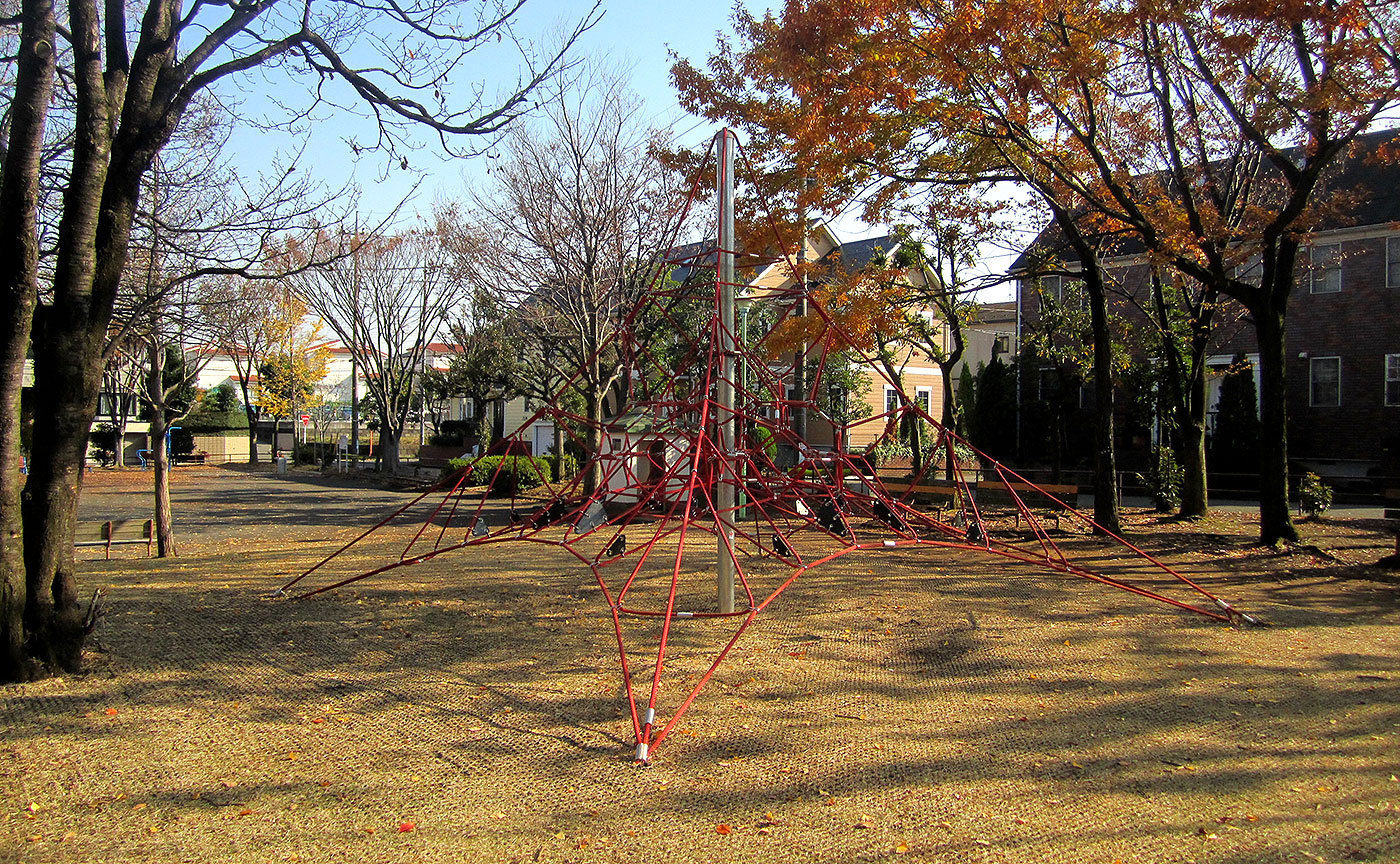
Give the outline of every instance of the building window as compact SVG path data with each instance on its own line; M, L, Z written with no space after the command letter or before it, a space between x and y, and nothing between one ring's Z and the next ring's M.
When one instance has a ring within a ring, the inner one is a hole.
M898 392L895 388L886 386L885 391L885 412L893 412L897 410L899 406L899 399Z
M1400 354L1388 354L1385 358L1385 406L1400 406Z
M931 388L925 387L918 387L916 390L916 403L921 410L926 414L932 416L932 393Z
M1342 278L1340 248L1338 244L1310 246L1310 265L1311 269L1310 292L1316 294L1341 292Z
M1096 388L1095 383L1091 380L1081 384L1079 394L1080 395L1079 406L1081 409L1090 410L1096 408Z
M1340 357L1319 357L1310 359L1310 405L1318 407L1340 406Z
M99 394L97 416L110 419L114 421L124 418L129 419L139 418L139 411L135 394L127 393L115 393L108 391L104 391Z
M1233 278L1241 282L1257 287L1261 286L1262 270L1262 256L1257 253L1248 257L1235 268Z
M1386 244L1386 287L1400 287L1400 236L1387 237Z

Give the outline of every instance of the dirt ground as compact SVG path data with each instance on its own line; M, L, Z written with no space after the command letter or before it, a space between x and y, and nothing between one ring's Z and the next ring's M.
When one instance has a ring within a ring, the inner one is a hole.
M176 475L183 557L153 561L131 546L108 560L84 550L84 589L105 588L107 605L85 674L0 689L0 862L628 861L1243 862L1400 862L1400 590L1373 563L1395 543L1379 520L1304 522L1307 545L1281 550L1254 548L1248 515L1178 525L1134 512L1131 538L1272 627L1237 630L1123 592L965 553L878 551L812 571L760 617L648 767L635 767L609 614L586 570L546 549L502 546L453 554L303 602L268 598L268 593L406 496L302 476L279 478L206 468ZM84 520L144 513L148 475L100 471L86 481ZM1066 535L1062 545L1076 560L1112 567L1115 551L1090 537ZM722 626L694 620L676 638L680 669ZM365 562L393 554L388 541L376 541Z

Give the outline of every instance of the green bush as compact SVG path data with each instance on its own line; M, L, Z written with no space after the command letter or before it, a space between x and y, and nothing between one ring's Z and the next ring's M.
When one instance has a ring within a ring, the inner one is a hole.
M1318 518L1330 508L1333 497L1333 489L1323 481L1319 475L1308 471L1300 480L1298 490L1300 506L1304 513L1313 518Z
M1171 449L1167 447L1158 447L1146 472L1136 474L1137 480L1146 487L1158 512L1170 512L1181 505L1181 489L1184 478L1184 471L1177 462Z
M572 453L565 453L562 458L561 470L555 473L556 465L561 460L554 454L550 454L537 458L537 460L545 464L546 478L555 478L559 481L567 480L577 474L580 469L578 460Z
M105 467L114 463L116 455L114 447L116 428L112 423L101 422L94 425L90 431L89 440L90 446L89 455Z
M549 467L545 459L525 456L486 456L474 462L469 459L451 459L449 465L452 470L464 470L470 468L471 472L467 482L475 486L490 485L492 493L499 495L510 495L522 490L534 488L544 483Z

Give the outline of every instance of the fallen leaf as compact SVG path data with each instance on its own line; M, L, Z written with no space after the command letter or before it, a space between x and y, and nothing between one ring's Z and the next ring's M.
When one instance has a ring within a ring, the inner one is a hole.
M720 823L715 828L716 833L720 835L726 835L730 834L732 829L728 824Z
M416 824L410 821L400 822L398 829L398 833L406 833L413 832L416 828Z
M238 816L244 817L252 815L253 810L249 808L245 808L238 813Z
M903 854L909 852L909 847L906 841L900 841L897 845L894 850L898 854Z
M118 714L118 710L114 708L107 708L105 712L108 716L115 716Z

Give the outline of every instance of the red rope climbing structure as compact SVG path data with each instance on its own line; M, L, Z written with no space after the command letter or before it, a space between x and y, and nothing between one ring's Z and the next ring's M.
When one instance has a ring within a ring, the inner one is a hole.
M280 592L308 597L443 555L507 543L541 543L565 552L592 574L611 618L639 762L649 761L755 619L810 570L853 554L879 554L885 550L965 550L1100 584L1223 622L1255 620L1001 463L980 454L903 395L885 412L850 420L831 381L841 365L857 364L888 387L876 358L863 351L815 296L806 299L822 335L796 352L771 343L795 308L794 291L744 297L763 333L734 332L719 312L723 291L747 286L717 284L714 263L718 253L733 252L747 269L795 262L787 252L766 260L714 246L686 249L669 262L680 279L659 283L632 309L605 349L626 371L611 417L592 428L599 444L574 475L520 490L503 459L486 486L469 486L477 463L452 474L283 586ZM846 445L854 426L878 429L877 444L916 419L931 429L932 446L920 469L891 480ZM1057 545L1046 515L1095 530L1156 576L1146 585L1107 575L1071 561ZM681 684L668 677L667 659L678 627L697 627L696 618L733 624L715 643L704 672ZM535 422L551 421L575 450L586 446L590 421L555 400L539 407L499 451L527 453L525 433ZM367 571L346 573L342 554L389 526L416 526L397 557ZM733 569L736 590L732 613L716 602L715 573L723 557ZM1025 528L1009 531L987 509L992 492ZM654 644L639 645L627 621L649 621ZM807 441L795 434L792 417L804 411ZM733 389L733 408L717 397L724 384ZM987 468L965 472L969 453ZM828 444L819 450L810 443L816 428ZM789 392L794 380L804 380L802 392ZM1161 582L1181 589L1169 596Z

